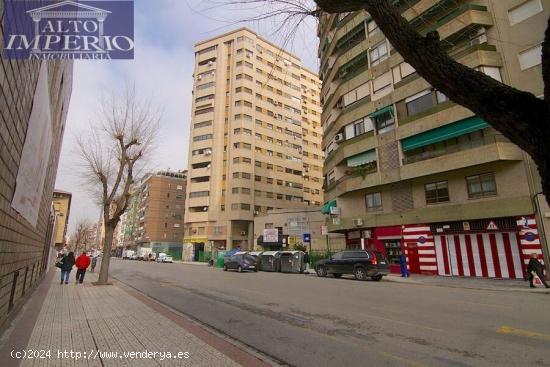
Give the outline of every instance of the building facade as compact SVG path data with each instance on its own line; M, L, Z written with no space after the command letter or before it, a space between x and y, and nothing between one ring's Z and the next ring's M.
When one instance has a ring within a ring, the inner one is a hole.
M170 254L177 260L181 259L183 242L186 187L187 183L187 172L160 172L146 176L134 190L130 207L123 220L119 223L120 229L117 239L119 245L125 248L137 249L141 247L150 248L157 253L163 252Z
M251 249L254 241L253 218L272 209L296 208L321 205L322 201L322 160L319 93L320 83L316 74L303 67L299 59L247 29L243 28L197 44L195 48L194 98L192 111L189 158L188 199L186 205L186 222L185 244L196 252L204 250L205 245L223 249L240 248Z
M365 11L336 15L322 15L319 25L323 113L323 146L326 156L324 169L325 211L332 213L329 227L331 231L346 234L348 247L373 247L386 253L397 271L400 251L406 253L411 273L509 278L523 278L529 255L536 252L542 260L547 251L544 232L550 213L540 192L540 179L531 160L525 153L469 110L452 102L442 93L433 88L397 53ZM444 47L455 59L500 81L539 96L544 93L541 72L541 47L550 7L539 0L481 0L471 1L417 0L396 2L405 18L423 34L437 29Z
M254 251L268 251L291 250L297 248L296 246L304 248L309 251L322 252L332 252L344 249L346 248L345 235L338 233L328 233L326 230L326 220L325 215L321 213L320 207L306 207L308 208L288 209L277 209L271 210L265 215L254 217ZM269 242L265 240L264 233L265 229L278 229L277 242Z
M71 193L60 190L55 190L53 194L53 205L58 218L56 222L55 237L55 245L56 249L61 250L67 243L67 230L69 222L70 209L71 205L72 195Z
M48 268L50 252L55 252L51 245L55 240L55 211L52 205L54 186L72 86L72 62L16 60L5 59L2 53L0 60L0 175L0 251L0 326L4 324L11 313L20 306Z

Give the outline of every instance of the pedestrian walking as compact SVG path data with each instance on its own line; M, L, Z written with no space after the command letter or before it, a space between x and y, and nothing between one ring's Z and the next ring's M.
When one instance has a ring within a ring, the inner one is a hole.
M86 270L90 265L91 261L89 257L86 254L86 252L83 252L76 260L77 273L76 276L76 282L82 284L85 276Z
M97 256L93 256L92 260L91 261L91 272L95 272L95 268L97 264Z
M401 276L406 278L410 276L409 270L407 268L407 259L404 253L402 252L400 252L399 260L400 266Z
M60 260L59 265L59 266L61 270L61 283L59 284L64 284L62 283L68 284L70 273L75 263L75 259L74 254L73 252L70 252Z
M304 273L307 274L309 274L309 272L310 258L308 253L306 249L303 259L305 264L305 269Z
M549 288L549 285L546 283L543 272L543 266L537 257L537 253L532 253L531 258L528 264L527 273L530 285L530 288L536 288L533 282L535 275L539 278L546 288Z

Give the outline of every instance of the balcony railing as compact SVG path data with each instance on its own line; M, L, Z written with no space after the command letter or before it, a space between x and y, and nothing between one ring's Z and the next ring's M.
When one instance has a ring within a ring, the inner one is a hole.
M437 150L419 153L412 155L408 155L403 158L403 165L415 163L439 157L450 154L470 150L482 146L498 143L509 143L510 141L500 134L487 136L482 138L468 141L469 142L462 142L449 146L445 146Z
M370 174L376 173L378 170L377 162L376 161L361 166L348 168L345 172L345 175L336 180L334 180L328 183L323 185L323 190L327 191L331 190L343 182L349 179L360 177L364 178Z

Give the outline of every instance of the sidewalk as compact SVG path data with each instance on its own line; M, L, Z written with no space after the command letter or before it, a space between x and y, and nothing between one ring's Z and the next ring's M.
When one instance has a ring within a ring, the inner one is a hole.
M31 298L28 305L14 322L13 328L3 336L0 351L3 366L68 366L254 366L263 367L269 364L242 350L224 338L210 332L183 316L159 304L138 292L118 283L111 286L95 286L90 283L97 279L97 275L87 272L85 284L74 284L75 271L71 272L71 284L59 285L59 270L54 268L44 281L42 292L45 296L41 298L38 291ZM14 347L16 351L27 350L45 351L38 354L43 358L19 359L11 357ZM35 325L29 325L29 317L38 309Z
M444 287L494 291L519 292L550 294L550 290L538 285L536 289L529 288L529 283L522 280L500 279L477 278L471 277L455 277L433 276L412 274L410 278L404 278L397 274L389 274L384 280L393 282Z

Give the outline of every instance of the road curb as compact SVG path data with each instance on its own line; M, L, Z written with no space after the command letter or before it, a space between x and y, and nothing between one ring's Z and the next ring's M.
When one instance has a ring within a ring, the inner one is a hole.
M528 288L524 289L522 288L500 287L466 286L468 285L463 286L450 284L431 284L419 281L412 280L409 278L402 278L389 276L384 279L394 283L418 285L425 286L443 287L445 288L464 289L486 291L511 292L527 293L540 294L550 294L550 289L540 288L534 289Z

